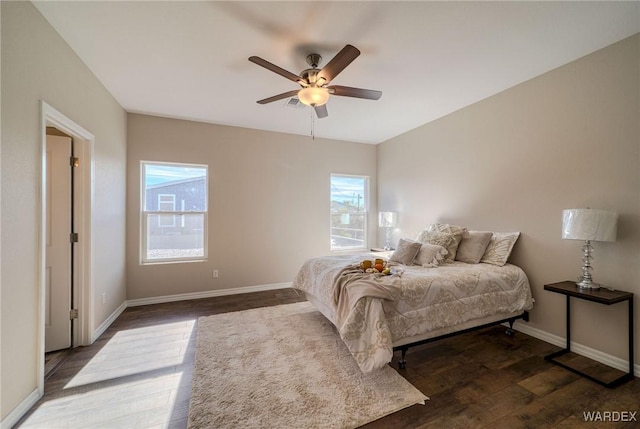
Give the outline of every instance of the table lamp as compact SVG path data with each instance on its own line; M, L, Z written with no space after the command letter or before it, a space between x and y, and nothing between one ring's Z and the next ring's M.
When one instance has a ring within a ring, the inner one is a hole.
M391 230L397 226L397 212L392 212L379 212L379 227L385 228L385 245L384 250L393 250L391 246L390 241Z
M582 274L576 284L579 288L586 289L599 289L600 285L594 282L591 274L592 268L591 263L592 257L591 255L593 248L590 241L597 241L612 242L616 241L617 225L618 214L616 212L586 208L587 209L568 209L563 211L562 239L582 240L586 241L582 248L583 254L583 259Z

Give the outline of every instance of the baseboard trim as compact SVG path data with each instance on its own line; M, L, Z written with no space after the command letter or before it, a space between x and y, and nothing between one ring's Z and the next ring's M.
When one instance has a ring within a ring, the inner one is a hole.
M95 342L117 318L127 307L127 302L125 301L95 330L93 334L91 339L91 343Z
M290 288L291 286L291 282L287 282L283 283L277 283L253 286L198 292L163 296L127 300L125 304L129 307L181 301L232 295L256 292Z
M572 341L571 344L571 351L577 354L581 355L624 372L629 372L629 361L617 357ZM514 326L514 330L518 331L551 344L564 348L566 345L566 338L558 336L531 326L517 320ZM640 375L640 364L634 364L634 373L636 377Z
M0 429L10 429L33 407L42 396L42 395L37 389L32 392L9 413L0 423Z

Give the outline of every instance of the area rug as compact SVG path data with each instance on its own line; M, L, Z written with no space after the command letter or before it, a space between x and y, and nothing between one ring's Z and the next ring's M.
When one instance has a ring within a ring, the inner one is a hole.
M198 318L197 345L188 423L188 429L223 428L355 428L412 405L424 402L427 398L389 366L370 374L363 374L330 322L309 303L303 302Z

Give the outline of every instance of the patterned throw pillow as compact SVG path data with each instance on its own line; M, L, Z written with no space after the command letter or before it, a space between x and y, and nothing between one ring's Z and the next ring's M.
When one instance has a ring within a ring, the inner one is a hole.
M491 240L493 234L491 232L483 231L465 231L463 234L462 239L458 247L455 259L459 261L474 264L479 263L483 256Z
M431 233L435 232L452 234L454 241L447 246L443 246L449 251L445 259L446 262L454 262L458 246L462 238L462 236L466 228L459 226L447 224L435 223L435 224L426 225L425 229L421 235L424 233ZM419 235L418 241L424 242L424 240L421 240ZM431 243L434 244L439 244L437 243Z
M443 261L448 262L453 262L453 257L451 257L451 250L457 248L459 240L456 242L456 238L453 234L442 232L429 232L424 229L419 235L417 240L423 244L428 244L441 246L445 248L448 252Z
M412 265L415 258L422 245L421 243L407 240L403 239L400 239L397 248L393 253L388 261L397 262L404 265Z
M426 243L423 243L418 253L413 261L414 265L419 265L426 268L433 267L437 267L439 264L445 257L448 252L445 247L438 245Z
M520 234L520 232L503 233L497 232L493 232L491 240L480 262L501 266L505 265Z

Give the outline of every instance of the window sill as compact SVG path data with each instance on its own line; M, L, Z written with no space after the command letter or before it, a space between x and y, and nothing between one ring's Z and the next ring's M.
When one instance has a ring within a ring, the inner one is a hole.
M139 265L143 266L160 265L172 264L187 263L195 263L208 262L208 259L194 259L190 260L171 260L149 261L141 261Z

